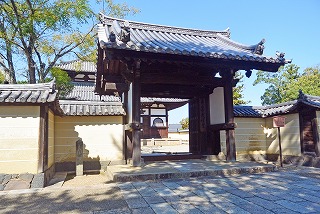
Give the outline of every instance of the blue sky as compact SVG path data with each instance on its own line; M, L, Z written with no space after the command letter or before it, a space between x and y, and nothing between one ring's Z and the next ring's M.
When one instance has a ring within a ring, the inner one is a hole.
M195 1L181 0L160 0L156 1L146 0L127 0L127 3L140 9L141 13L127 17L127 19L137 21L158 24L181 27L211 30L223 30L229 27L231 32L231 39L240 43L249 45L258 43L261 39L266 38L264 55L271 56L275 56L276 51L286 52L285 58L293 60L293 63L301 67L301 71L307 67L314 66L320 64L320 0L271 0L264 1L254 0L199 0ZM250 105L261 105L260 96L264 93L265 85L253 86L252 84L255 79L255 71L252 76L244 81L245 87L244 94L245 100L251 100ZM188 117L188 108L184 106L181 110L170 111L169 123L178 123L182 117Z

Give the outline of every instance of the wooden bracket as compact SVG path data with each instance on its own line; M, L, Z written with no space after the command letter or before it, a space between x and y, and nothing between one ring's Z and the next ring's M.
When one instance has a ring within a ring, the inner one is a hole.
M220 130L231 130L236 128L237 126L237 124L235 123L221 123L223 124L218 124L210 125L211 130L215 131Z

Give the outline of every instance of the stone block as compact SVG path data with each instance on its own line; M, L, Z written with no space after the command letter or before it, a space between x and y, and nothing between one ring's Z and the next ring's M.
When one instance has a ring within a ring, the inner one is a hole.
M3 184L0 184L0 191L3 191L5 187Z
M23 180L27 182L31 183L34 176L35 175L27 173L25 174L21 174L19 175L19 179Z
M1 185L4 179L6 174L0 174L0 183Z
M7 184L11 179L11 175L10 174L6 174L2 182L2 184Z
M25 189L29 189L30 185L31 184L23 180L17 179L13 179L9 181L6 185L4 189L5 190L14 190Z
M312 166L313 158L312 156L306 155L305 157L304 155L302 166Z
M315 157L313 161L313 167L318 168L320 168L320 157Z
M35 175L34 176L34 177L31 184L31 188L43 188L45 184L45 182L44 173L40 173Z

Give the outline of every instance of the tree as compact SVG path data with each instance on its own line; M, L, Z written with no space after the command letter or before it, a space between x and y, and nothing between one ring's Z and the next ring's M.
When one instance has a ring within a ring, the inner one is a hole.
M71 79L67 73L67 72L64 71L56 67L53 67L50 72L52 77L51 78L47 78L46 82L48 82L54 79L55 79L56 85L59 92L59 98L63 98L64 97L71 92L74 87L75 86L71 83Z
M237 87L233 87L233 104L236 105L244 105L250 103L250 101L245 101L243 95L243 91L244 87L243 80L244 76L241 73L237 72L235 74L235 79L239 79L239 81L236 86Z
M0 69L0 84L4 83L5 79L4 75Z
M91 55L96 48L94 40L94 26L96 22L96 17L94 12L87 0L0 0L0 66L4 69L5 77L10 83L16 83L16 75L18 71L22 70L22 74L26 77L29 83L44 82L50 71L58 61L64 57L69 58L73 56L82 57ZM103 0L106 5L108 13L121 18L131 12L135 13L137 10L129 7L125 4L119 4L115 3L111 0ZM101 1L97 1L94 3L101 3ZM89 25L88 29L83 28Z
M179 123L182 125L182 129L189 129L189 118L183 118Z
M280 67L278 73L270 73L258 71L257 75L257 79L255 80L254 85L261 83L266 83L270 85L268 87L261 98L263 105L267 104L267 105L280 103L289 101L297 99L300 89L306 94L320 96L320 68L319 66L307 68L300 74L298 65L291 64L283 67Z
M262 103L262 105L267 105L279 103L287 101L288 96L288 92L291 84L297 80L301 76L298 71L299 71L299 67L297 65L293 64L288 64L288 65L280 67L278 71L278 72L273 73L269 72L259 71L257 73L257 78L254 82L253 85L262 84L260 83L265 83L269 85L266 89L264 93L261 97Z
M316 96L320 96L320 66L315 66L317 67L313 67L307 68L305 69L300 77L294 81L293 81L289 84L287 89L286 96L283 100L284 101L288 101L292 100L297 99L299 92L299 90L302 90L304 94L312 95Z

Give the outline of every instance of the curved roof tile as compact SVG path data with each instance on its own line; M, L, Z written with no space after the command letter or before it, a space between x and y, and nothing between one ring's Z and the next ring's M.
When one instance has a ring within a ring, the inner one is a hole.
M265 41L263 38L258 44L247 46L231 40L229 30L221 31L198 30L142 23L118 19L110 17L100 14L100 18L101 24L98 24L98 38L102 48L111 48L132 50L159 53L168 53L180 55L198 56L202 57L227 59L234 60L239 60L263 62L283 64L289 62L284 59L283 55L274 57L270 57L262 56L264 47L263 45ZM123 37L129 30L129 39L123 39ZM114 36L115 40L111 38Z

